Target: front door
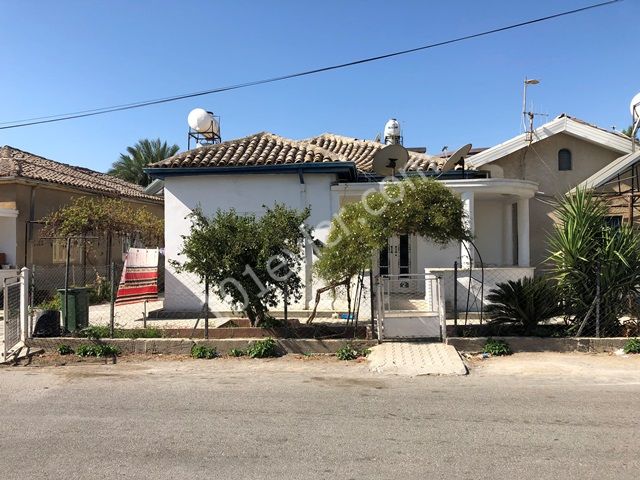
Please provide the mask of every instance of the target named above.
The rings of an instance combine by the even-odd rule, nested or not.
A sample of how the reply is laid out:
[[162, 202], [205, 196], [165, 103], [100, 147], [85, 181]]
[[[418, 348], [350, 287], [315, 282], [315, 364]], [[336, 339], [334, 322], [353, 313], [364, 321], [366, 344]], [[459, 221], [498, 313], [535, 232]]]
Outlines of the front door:
[[403, 276], [407, 276], [412, 272], [411, 257], [411, 237], [405, 234], [389, 238], [386, 248], [380, 249], [378, 261], [379, 273], [382, 276], [389, 276], [391, 280], [390, 284], [391, 290], [395, 290], [402, 282]]

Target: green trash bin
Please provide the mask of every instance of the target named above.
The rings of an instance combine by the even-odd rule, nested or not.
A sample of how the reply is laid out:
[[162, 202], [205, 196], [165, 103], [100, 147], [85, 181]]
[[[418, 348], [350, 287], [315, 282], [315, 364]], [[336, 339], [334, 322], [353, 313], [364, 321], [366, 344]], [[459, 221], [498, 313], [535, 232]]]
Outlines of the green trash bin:
[[[62, 308], [62, 313], [65, 330], [69, 332], [74, 332], [82, 329], [88, 326], [89, 312], [88, 288], [69, 288], [67, 302], [65, 302], [65, 289], [58, 290], [60, 296]], [[67, 304], [68, 306], [68, 315], [67, 312]]]

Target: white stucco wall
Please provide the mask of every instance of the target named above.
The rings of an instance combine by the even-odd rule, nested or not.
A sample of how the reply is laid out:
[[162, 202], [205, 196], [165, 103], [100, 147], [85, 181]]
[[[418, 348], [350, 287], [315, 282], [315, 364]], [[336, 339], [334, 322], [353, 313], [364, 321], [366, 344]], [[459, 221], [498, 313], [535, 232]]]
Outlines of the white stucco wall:
[[[504, 227], [503, 202], [498, 200], [478, 199], [475, 203], [475, 219], [474, 223], [475, 229], [475, 244], [479, 251], [485, 266], [502, 266], [502, 254], [504, 236], [503, 231]], [[477, 255], [474, 255], [477, 263], [478, 260]]]
[[17, 241], [16, 223], [17, 221], [15, 217], [11, 216], [0, 216], [0, 252], [5, 253], [6, 259], [6, 264], [12, 265], [16, 265], [17, 261], [16, 257]]
[[[178, 254], [182, 245], [182, 235], [189, 234], [190, 222], [186, 217], [196, 207], [200, 206], [206, 215], [213, 215], [218, 209], [227, 210], [232, 208], [241, 213], [254, 213], [260, 215], [265, 211], [263, 205], [271, 206], [277, 202], [292, 208], [303, 209], [308, 204], [311, 208], [309, 224], [314, 227], [319, 226], [313, 236], [321, 240], [325, 240], [336, 201], [332, 201], [330, 185], [335, 179], [333, 174], [305, 174], [303, 186], [297, 173], [287, 174], [273, 174], [231, 175], [208, 175], [169, 177], [165, 180], [165, 244], [166, 262], [165, 310], [188, 310], [192, 311], [200, 309], [204, 300], [203, 287], [194, 276], [187, 274], [177, 274], [168, 262], [172, 260], [180, 260]], [[210, 305], [213, 310], [227, 311], [230, 307], [211, 296]], [[302, 309], [304, 305], [304, 296], [301, 302], [290, 306], [291, 309]], [[310, 298], [315, 295], [315, 284]], [[237, 280], [251, 281], [249, 277]]]

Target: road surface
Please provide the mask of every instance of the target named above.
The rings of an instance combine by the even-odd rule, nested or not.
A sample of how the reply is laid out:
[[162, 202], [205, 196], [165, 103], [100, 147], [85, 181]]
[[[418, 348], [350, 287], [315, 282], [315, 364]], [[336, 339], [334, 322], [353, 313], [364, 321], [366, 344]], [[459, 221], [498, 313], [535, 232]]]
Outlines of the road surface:
[[396, 377], [370, 373], [364, 363], [345, 363], [330, 359], [287, 358], [271, 360], [226, 359], [171, 361], [146, 360], [124, 361], [116, 365], [88, 365], [0, 368], [0, 479], [116, 478], [131, 479], [401, 479], [460, 478], [464, 479], [637, 478], [640, 466], [640, 358], [534, 354], [476, 363], [468, 377]]

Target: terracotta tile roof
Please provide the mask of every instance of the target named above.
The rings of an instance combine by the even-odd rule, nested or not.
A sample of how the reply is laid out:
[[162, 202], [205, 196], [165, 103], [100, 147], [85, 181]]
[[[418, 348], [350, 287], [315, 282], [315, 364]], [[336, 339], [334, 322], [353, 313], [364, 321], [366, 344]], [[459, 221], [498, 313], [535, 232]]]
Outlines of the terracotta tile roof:
[[145, 194], [142, 187], [109, 175], [81, 167], [73, 166], [55, 161], [9, 146], [2, 146], [0, 150], [0, 181], [4, 178], [18, 178], [51, 183], [80, 189], [85, 191], [153, 201], [161, 204], [162, 199], [152, 195]]
[[[293, 140], [265, 132], [261, 132], [253, 135], [212, 145], [205, 146], [184, 152], [149, 166], [153, 168], [173, 168], [228, 167], [337, 162], [352, 161], [361, 172], [371, 172], [374, 154], [386, 145], [378, 142], [357, 139], [331, 134], [325, 134], [305, 140]], [[442, 160], [421, 153], [409, 152], [409, 169], [427, 168], [430, 162], [442, 163]]]

